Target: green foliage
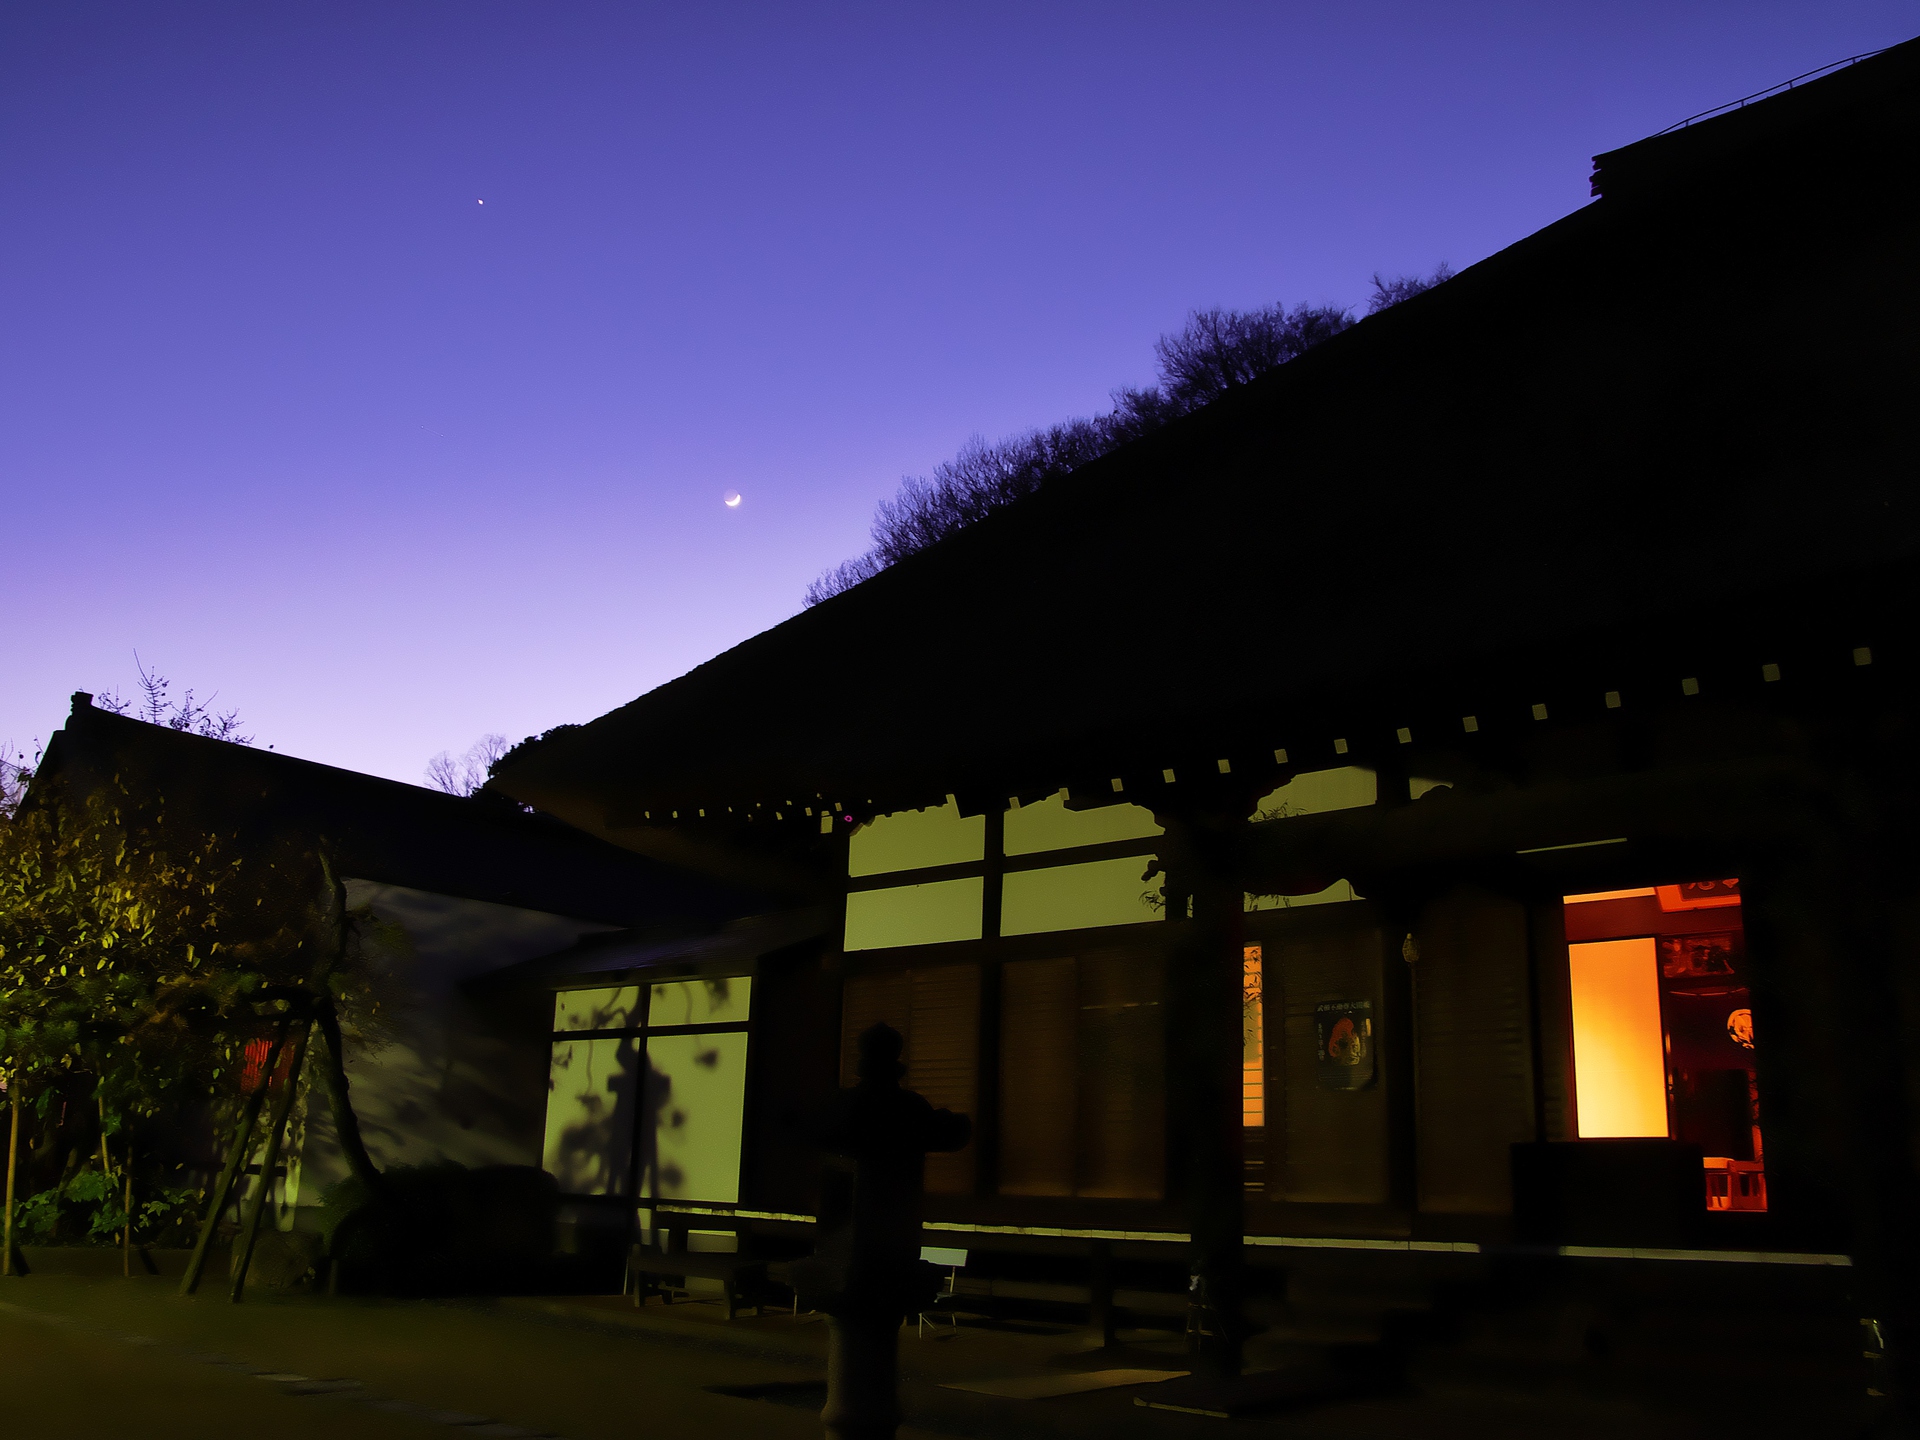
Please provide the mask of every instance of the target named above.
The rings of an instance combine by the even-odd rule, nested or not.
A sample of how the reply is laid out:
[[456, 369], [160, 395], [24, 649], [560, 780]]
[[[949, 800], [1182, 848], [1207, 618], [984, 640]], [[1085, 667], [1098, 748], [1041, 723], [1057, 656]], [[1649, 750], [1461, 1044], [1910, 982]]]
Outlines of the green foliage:
[[74, 1175], [61, 1190], [62, 1198], [84, 1203], [98, 1203], [111, 1198], [115, 1187], [113, 1178], [99, 1171], [87, 1170]]
[[[89, 1243], [116, 1245], [127, 1220], [122, 1179], [91, 1168], [78, 1172], [62, 1183], [15, 1202], [16, 1238], [26, 1244], [47, 1244], [60, 1237], [84, 1236]], [[189, 1186], [164, 1187], [143, 1203], [136, 1195], [133, 1238], [136, 1243], [158, 1243], [181, 1238], [189, 1228], [201, 1193]]]
[[59, 1189], [50, 1189], [16, 1202], [14, 1219], [16, 1237], [30, 1243], [46, 1243], [53, 1236], [57, 1222], [59, 1201], [63, 1198]]
[[174, 1238], [183, 1242], [190, 1239], [196, 1222], [198, 1208], [205, 1198], [204, 1191], [188, 1186], [162, 1187], [154, 1197], [141, 1203], [136, 1195], [134, 1235], [148, 1243], [164, 1243]]
[[[141, 1119], [210, 1096], [218, 1109], [237, 1094], [247, 1043], [268, 1033], [281, 1016], [333, 1006], [349, 1033], [363, 1039], [380, 1030], [393, 984], [391, 961], [406, 952], [405, 934], [364, 912], [345, 911], [315, 847], [299, 838], [243, 851], [230, 839], [174, 820], [162, 797], [137, 798], [116, 780], [77, 797], [41, 783], [11, 818], [0, 819], [0, 1082], [44, 1120], [56, 1092], [68, 1099], [91, 1094], [113, 1151], [124, 1154]], [[35, 1215], [94, 1203], [71, 1187], [91, 1183], [75, 1176], [49, 1198], [33, 1197]], [[125, 1223], [106, 1219], [101, 1201], [91, 1227]]]
[[233, 1023], [249, 1010], [268, 979], [259, 966], [244, 963], [228, 934], [246, 876], [218, 838], [167, 825], [164, 814], [139, 814], [118, 788], [103, 787], [78, 802], [58, 795], [24, 807], [0, 827], [0, 1080], [31, 1093], [68, 1074], [92, 1075], [112, 1135], [127, 1115], [153, 1113], [164, 1100], [189, 1088], [204, 1089], [240, 1039]]
[[103, 1243], [115, 1236], [124, 1221], [113, 1178], [91, 1168], [77, 1173], [60, 1185], [40, 1192], [16, 1204], [16, 1233], [31, 1243], [50, 1243], [58, 1234], [70, 1236], [83, 1229], [89, 1240]]
[[60, 1190], [60, 1198], [89, 1212], [87, 1238], [94, 1243], [110, 1243], [125, 1224], [125, 1212], [120, 1202], [121, 1187], [112, 1176], [93, 1169], [75, 1174]]

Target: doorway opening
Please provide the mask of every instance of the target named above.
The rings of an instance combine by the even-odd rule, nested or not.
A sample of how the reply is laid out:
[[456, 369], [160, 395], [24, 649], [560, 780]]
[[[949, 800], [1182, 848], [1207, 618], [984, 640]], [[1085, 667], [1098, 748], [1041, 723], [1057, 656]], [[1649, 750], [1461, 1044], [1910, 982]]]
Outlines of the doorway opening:
[[1569, 950], [1577, 1132], [1581, 1138], [1664, 1137], [1699, 1146], [1704, 1157], [1703, 1196], [1708, 1211], [1766, 1211], [1767, 1203], [1753, 1024], [1738, 879], [1714, 879], [1563, 897]]

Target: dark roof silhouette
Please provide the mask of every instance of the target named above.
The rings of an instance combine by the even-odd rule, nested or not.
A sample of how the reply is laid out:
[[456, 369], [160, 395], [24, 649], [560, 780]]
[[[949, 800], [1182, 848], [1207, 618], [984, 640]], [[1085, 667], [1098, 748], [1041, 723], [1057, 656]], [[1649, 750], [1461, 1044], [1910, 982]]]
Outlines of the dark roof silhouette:
[[734, 920], [721, 927], [645, 927], [583, 936], [574, 945], [493, 973], [475, 986], [476, 990], [517, 985], [529, 977], [556, 986], [591, 978], [602, 981], [657, 970], [681, 973], [721, 970], [747, 974], [765, 957], [836, 932], [841, 918], [833, 906], [812, 906]]
[[631, 853], [547, 816], [526, 813], [498, 797], [471, 799], [150, 724], [96, 708], [79, 693], [64, 728], [53, 735], [33, 785], [36, 793], [60, 782], [86, 786], [117, 775], [135, 796], [159, 799], [205, 828], [237, 836], [243, 846], [285, 835], [325, 836], [345, 876], [614, 924], [633, 925], [672, 919], [710, 925], [764, 908], [756, 896]]
[[1132, 800], [1175, 768], [1183, 782], [1232, 766], [1331, 765], [1482, 716], [1487, 727], [1530, 722], [1533, 704], [1599, 709], [1604, 691], [1758, 672], [1762, 662], [1841, 666], [1852, 645], [1893, 645], [1900, 577], [1920, 546], [1914, 455], [1920, 454], [1920, 225], [1920, 40], [1752, 106], [1596, 157], [1596, 201], [1428, 292], [1370, 318], [1290, 364], [590, 723], [523, 748], [499, 772], [499, 787], [604, 834], [704, 808], [823, 800], [863, 811], [1072, 787], [1092, 797], [1122, 778]]

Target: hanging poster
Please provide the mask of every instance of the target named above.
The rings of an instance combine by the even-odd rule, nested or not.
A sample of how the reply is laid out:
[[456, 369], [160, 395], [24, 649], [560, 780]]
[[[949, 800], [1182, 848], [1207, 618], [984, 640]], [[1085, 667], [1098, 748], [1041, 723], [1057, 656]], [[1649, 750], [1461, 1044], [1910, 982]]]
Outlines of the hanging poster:
[[1661, 936], [1657, 943], [1662, 977], [1672, 989], [1682, 989], [1690, 993], [1710, 993], [1703, 986], [1740, 983], [1738, 976], [1743, 967], [1741, 937], [1738, 932]]
[[1315, 1073], [1318, 1088], [1330, 1090], [1356, 1090], [1365, 1088], [1372, 1082], [1375, 1066], [1371, 1000], [1360, 999], [1321, 1002], [1315, 1006], [1315, 1022], [1318, 1045]]

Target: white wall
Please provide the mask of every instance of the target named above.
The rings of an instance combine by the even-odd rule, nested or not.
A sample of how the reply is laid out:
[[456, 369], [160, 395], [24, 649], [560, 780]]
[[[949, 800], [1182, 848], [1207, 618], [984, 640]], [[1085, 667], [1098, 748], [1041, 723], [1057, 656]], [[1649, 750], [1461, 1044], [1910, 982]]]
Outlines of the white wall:
[[[550, 1013], [522, 1017], [515, 1028], [504, 1027], [460, 993], [462, 982], [565, 948], [584, 935], [617, 927], [559, 915], [360, 880], [347, 881], [350, 906], [370, 905], [378, 916], [405, 927], [414, 953], [401, 966], [399, 1002], [388, 1017], [389, 1042], [374, 1049], [348, 1041], [347, 1069], [353, 1102], [370, 1155], [380, 1168], [448, 1160], [471, 1166], [494, 1164], [539, 1165]], [[293, 1184], [295, 1205], [318, 1205], [322, 1190], [346, 1174], [322, 1086], [309, 1085], [301, 1172]]]

